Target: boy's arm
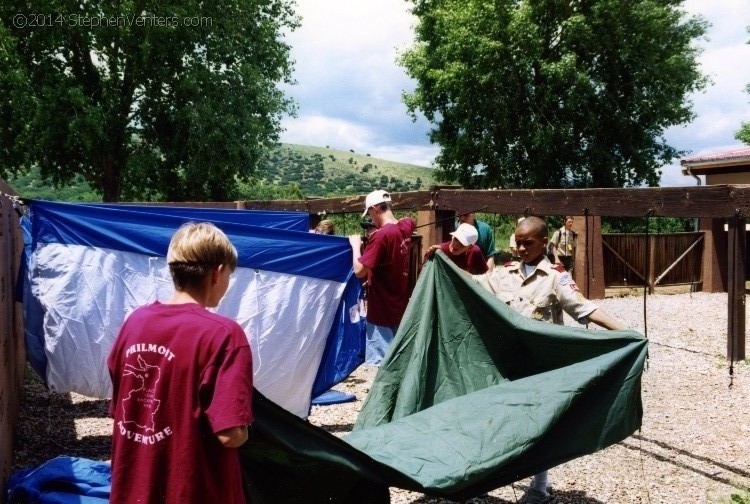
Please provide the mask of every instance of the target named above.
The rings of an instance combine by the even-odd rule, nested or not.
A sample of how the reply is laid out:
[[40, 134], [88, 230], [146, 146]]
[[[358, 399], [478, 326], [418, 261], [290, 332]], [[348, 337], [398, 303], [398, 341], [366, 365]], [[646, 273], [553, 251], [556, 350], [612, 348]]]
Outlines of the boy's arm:
[[492, 271], [495, 267], [495, 255], [493, 255], [489, 257], [486, 262], [488, 270], [488, 271]]
[[588, 315], [588, 319], [592, 322], [598, 325], [607, 329], [612, 330], [626, 329], [626, 327], [618, 320], [614, 318], [605, 312], [601, 309], [598, 308]]
[[554, 232], [551, 240], [550, 241], [549, 248], [553, 255], [555, 264], [561, 264], [559, 257], [558, 243], [559, 243], [561, 236], [560, 230], [559, 229]]
[[236, 448], [244, 444], [248, 438], [248, 431], [247, 426], [238, 426], [222, 430], [216, 433], [216, 436], [221, 444], [226, 448]]
[[368, 275], [370, 268], [362, 264], [359, 260], [361, 256], [361, 250], [362, 240], [360, 235], [350, 235], [349, 238], [350, 245], [352, 249], [352, 265], [356, 278], [364, 278]]
[[585, 324], [592, 322], [604, 328], [612, 330], [626, 328], [621, 322], [608, 314], [594, 303], [584, 297], [568, 272], [553, 266], [553, 271], [555, 271], [556, 281], [555, 295], [560, 303], [563, 310], [580, 323]]

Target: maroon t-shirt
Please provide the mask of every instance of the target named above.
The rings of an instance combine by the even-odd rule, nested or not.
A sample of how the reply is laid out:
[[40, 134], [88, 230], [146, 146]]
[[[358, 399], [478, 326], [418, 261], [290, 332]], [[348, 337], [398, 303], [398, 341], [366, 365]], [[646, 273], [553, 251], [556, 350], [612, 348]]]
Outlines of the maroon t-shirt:
[[213, 313], [194, 303], [171, 305], [157, 302], [137, 309], [129, 316], [121, 329], [108, 358], [108, 365], [113, 384], [113, 396], [109, 412], [114, 418], [112, 450], [112, 481], [110, 503], [215, 503], [245, 504], [238, 449], [222, 447], [215, 435], [218, 431], [252, 423], [252, 358], [247, 338], [239, 325], [230, 319]]
[[486, 260], [479, 247], [475, 243], [464, 253], [457, 255], [452, 255], [449, 250], [450, 242], [451, 241], [440, 244], [440, 249], [460, 268], [474, 275], [486, 273], [488, 270]]
[[377, 230], [369, 237], [367, 246], [363, 254], [359, 259], [360, 263], [370, 268], [371, 274], [368, 279], [367, 321], [376, 325], [395, 327], [399, 325], [409, 300], [409, 266], [410, 250], [413, 232], [416, 226], [414, 219], [406, 217], [401, 219], [395, 224], [386, 224]]

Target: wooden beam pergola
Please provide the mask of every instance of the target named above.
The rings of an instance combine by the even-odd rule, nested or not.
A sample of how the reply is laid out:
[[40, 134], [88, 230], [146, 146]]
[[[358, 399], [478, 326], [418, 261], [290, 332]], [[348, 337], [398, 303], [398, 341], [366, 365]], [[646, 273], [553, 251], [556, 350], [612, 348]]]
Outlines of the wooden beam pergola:
[[[480, 208], [485, 212], [503, 214], [572, 215], [642, 217], [651, 212], [652, 217], [729, 218], [738, 214], [744, 217], [750, 216], [750, 185], [714, 185], [710, 186], [650, 188], [506, 190], [472, 190], [439, 188], [434, 190], [392, 193], [395, 210], [452, 210], [459, 213]], [[344, 197], [304, 200], [251, 201], [240, 202], [241, 208], [252, 209], [303, 211], [313, 214], [325, 212], [332, 214], [362, 212], [365, 195]]]
[[[750, 185], [711, 185], [707, 186], [647, 188], [488, 190], [468, 190], [452, 187], [435, 187], [428, 191], [393, 193], [394, 210], [413, 210], [418, 216], [420, 226], [425, 225], [424, 235], [434, 241], [446, 233], [444, 216], [472, 211], [511, 215], [564, 215], [585, 216], [586, 225], [595, 231], [598, 240], [585, 239], [584, 250], [601, 250], [600, 217], [676, 217], [713, 219], [713, 229], [721, 229], [726, 221], [730, 222], [729, 243], [726, 260], [729, 274], [728, 331], [728, 359], [739, 360], [745, 359], [745, 278], [746, 250], [744, 236], [745, 220], [750, 217]], [[238, 202], [237, 208], [252, 209], [303, 211], [313, 215], [362, 212], [365, 195], [344, 197], [308, 200], [252, 201]], [[603, 282], [597, 279], [601, 277], [601, 264], [591, 263], [596, 254], [587, 253], [585, 259], [585, 280], [577, 282], [591, 298], [592, 277], [595, 288], [603, 295]], [[706, 243], [715, 244], [713, 237]]]

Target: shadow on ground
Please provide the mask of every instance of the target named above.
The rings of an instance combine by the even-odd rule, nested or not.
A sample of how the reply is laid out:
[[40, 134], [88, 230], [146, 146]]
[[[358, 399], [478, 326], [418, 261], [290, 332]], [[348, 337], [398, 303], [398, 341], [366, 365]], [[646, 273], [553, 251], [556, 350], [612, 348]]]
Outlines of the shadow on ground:
[[[585, 492], [581, 491], [553, 491], [551, 495], [553, 498], [549, 504], [606, 504], [599, 500], [588, 496]], [[477, 497], [463, 501], [452, 501], [445, 499], [439, 501], [445, 504], [455, 502], [458, 504], [516, 504], [520, 502], [523, 495], [523, 490], [516, 490], [517, 496], [517, 500], [509, 500], [504, 498], [494, 497], [489, 495], [481, 497]], [[436, 498], [425, 496], [411, 502], [414, 504], [434, 504]]]
[[14, 440], [14, 457], [11, 472], [27, 467], [35, 467], [51, 459], [61, 455], [83, 457], [95, 460], [109, 460], [111, 450], [111, 435], [85, 435], [78, 439], [75, 420], [85, 418], [108, 418], [108, 400], [93, 400], [73, 403], [69, 394], [51, 393], [36, 374], [27, 368], [19, 417]]

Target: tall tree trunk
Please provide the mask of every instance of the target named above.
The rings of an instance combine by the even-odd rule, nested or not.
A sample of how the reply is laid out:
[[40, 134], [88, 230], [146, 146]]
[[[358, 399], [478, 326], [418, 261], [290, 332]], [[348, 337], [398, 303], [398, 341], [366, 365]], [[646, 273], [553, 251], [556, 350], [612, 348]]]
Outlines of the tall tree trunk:
[[118, 161], [111, 159], [105, 159], [103, 163], [102, 186], [103, 202], [120, 202], [121, 179], [122, 169]]

